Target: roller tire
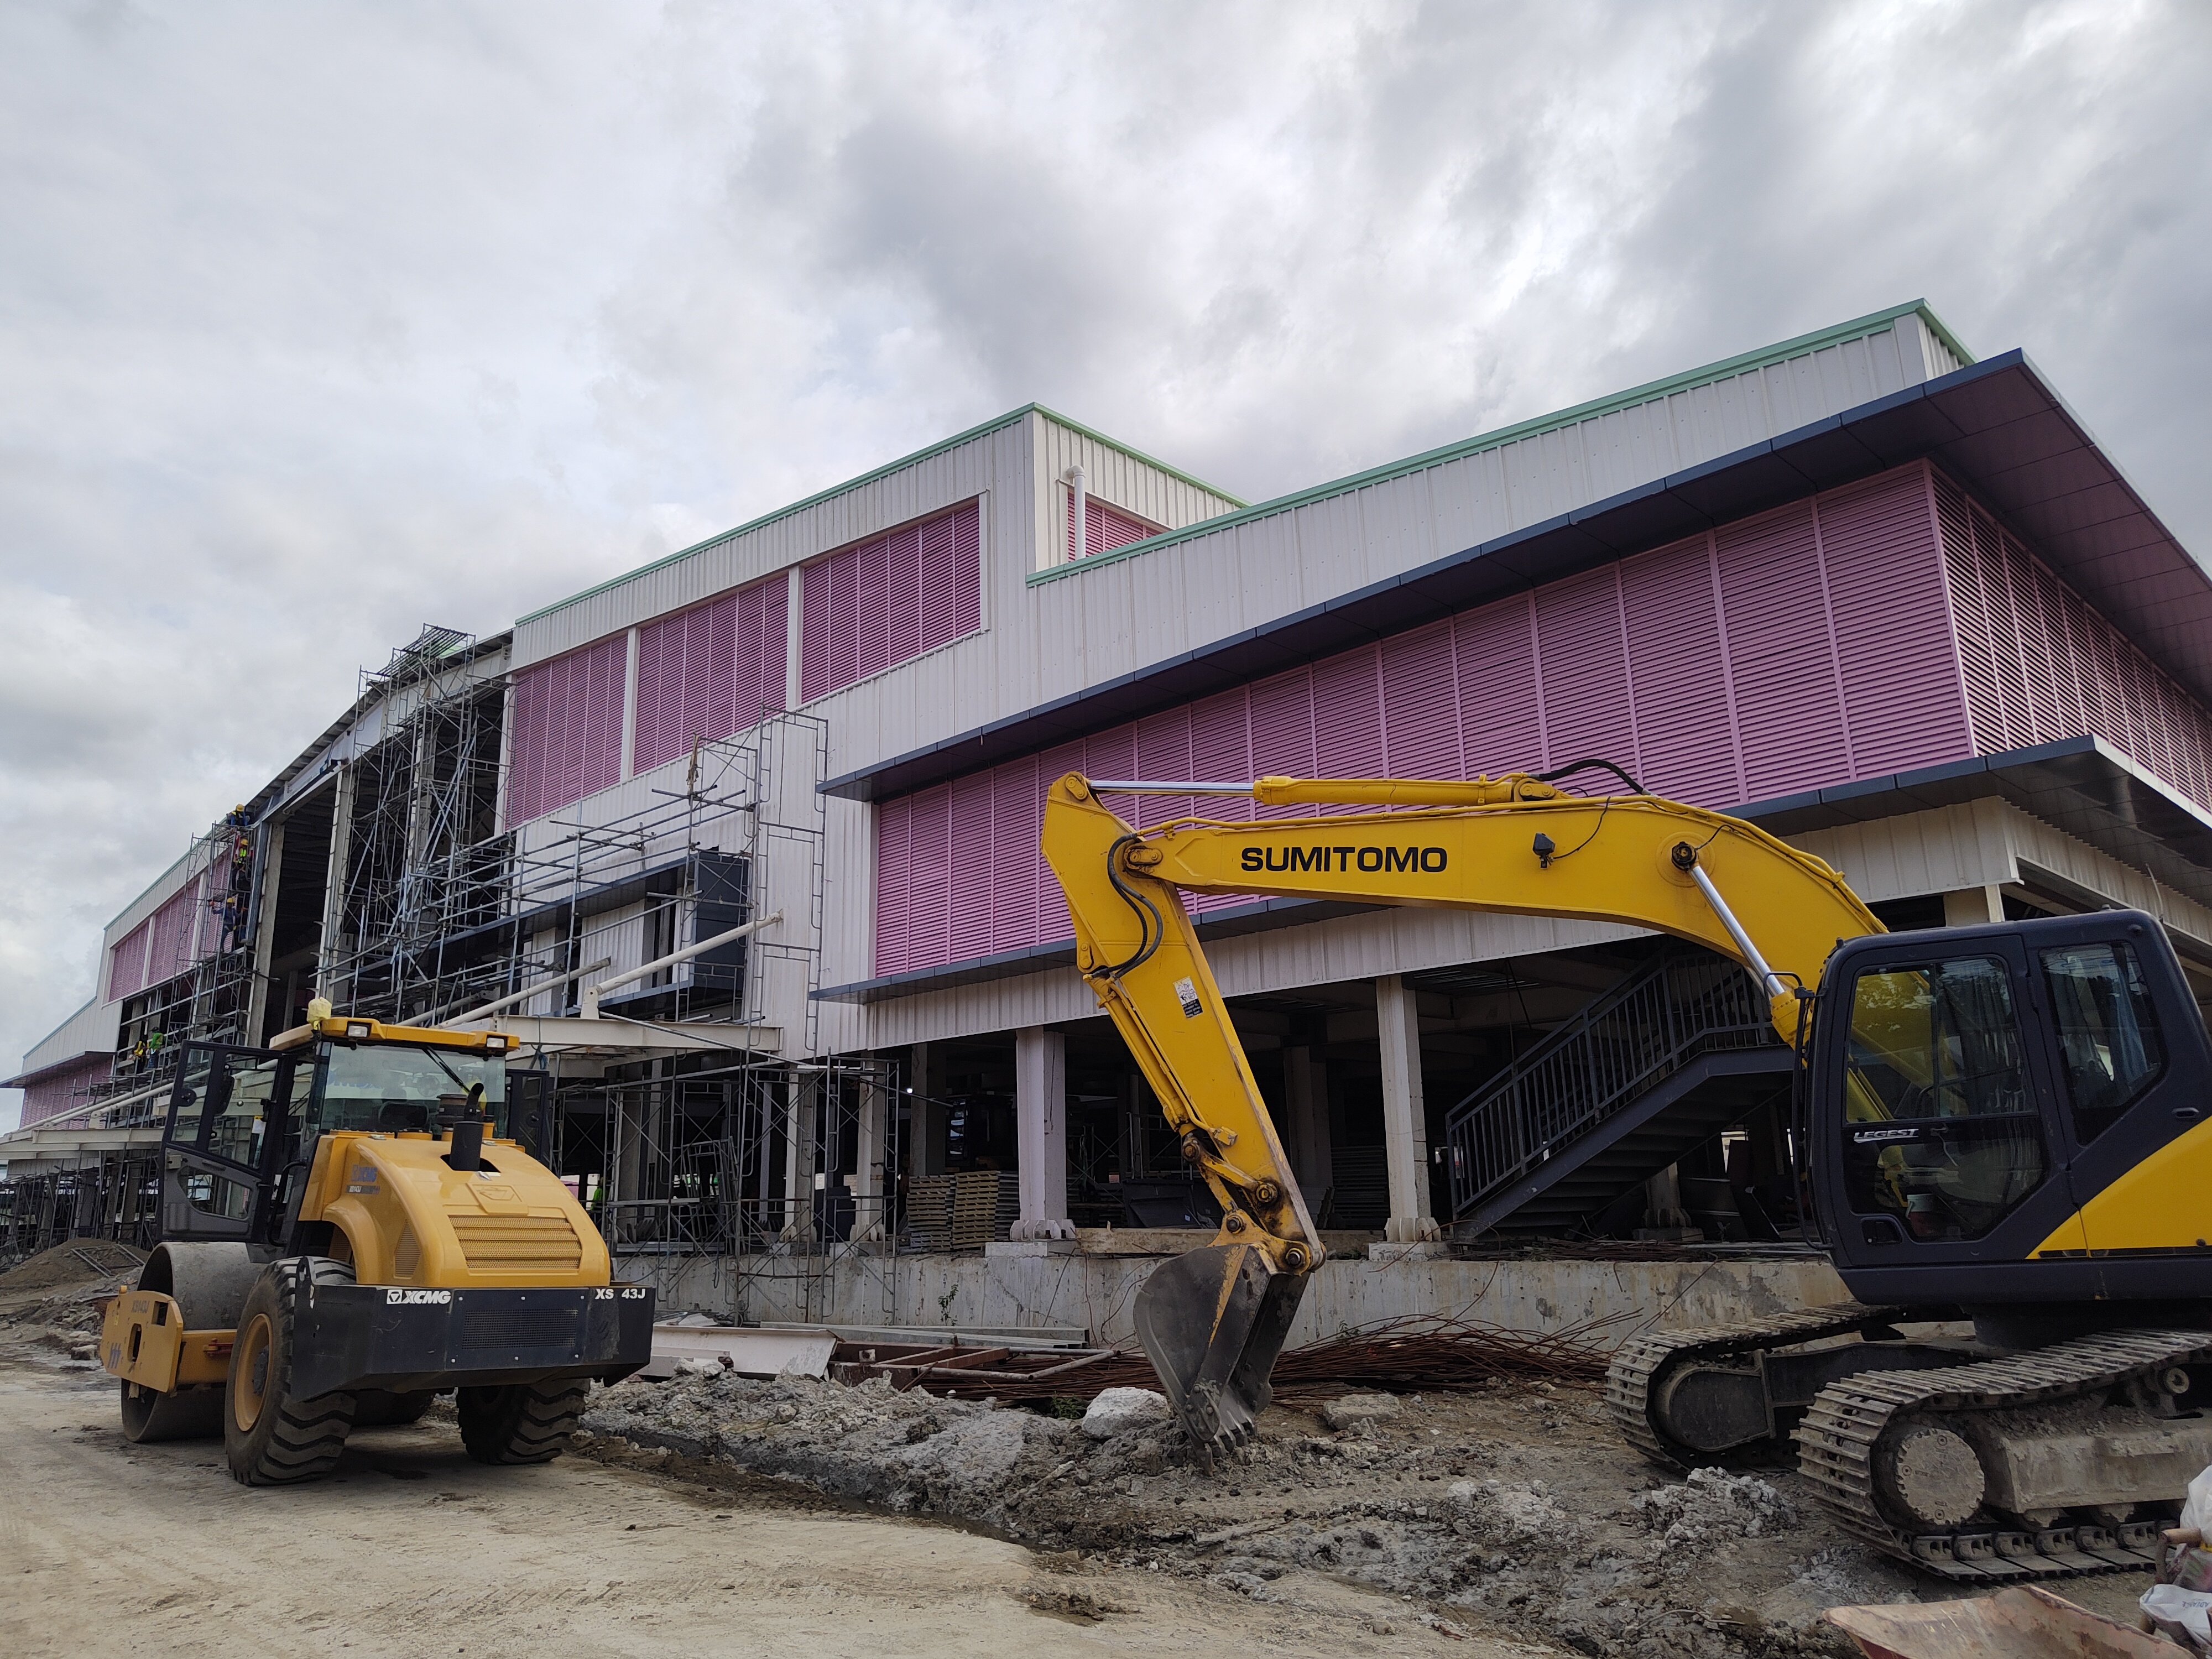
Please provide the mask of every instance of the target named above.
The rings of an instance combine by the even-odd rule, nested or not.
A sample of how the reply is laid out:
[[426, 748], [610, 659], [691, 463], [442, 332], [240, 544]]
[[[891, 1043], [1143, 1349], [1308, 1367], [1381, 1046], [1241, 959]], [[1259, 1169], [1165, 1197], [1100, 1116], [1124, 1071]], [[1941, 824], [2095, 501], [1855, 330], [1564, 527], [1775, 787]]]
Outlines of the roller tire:
[[465, 1448], [475, 1461], [496, 1466], [547, 1462], [567, 1449], [589, 1392], [588, 1379], [573, 1378], [505, 1386], [465, 1388], [459, 1389], [457, 1413]]
[[122, 1426], [126, 1439], [134, 1444], [217, 1437], [222, 1433], [222, 1413], [228, 1391], [218, 1387], [194, 1387], [167, 1394], [141, 1389], [134, 1398], [134, 1384], [125, 1380], [120, 1383]]
[[319, 1478], [334, 1468], [343, 1453], [357, 1405], [352, 1392], [334, 1392], [303, 1401], [291, 1396], [295, 1297], [303, 1275], [310, 1275], [314, 1285], [352, 1285], [356, 1278], [351, 1266], [322, 1257], [293, 1257], [271, 1263], [250, 1291], [241, 1311], [223, 1397], [222, 1425], [227, 1459], [233, 1478], [249, 1486], [288, 1485]]
[[380, 1389], [364, 1389], [356, 1392], [356, 1407], [353, 1421], [354, 1428], [410, 1425], [422, 1418], [435, 1398], [434, 1390], [394, 1393]]

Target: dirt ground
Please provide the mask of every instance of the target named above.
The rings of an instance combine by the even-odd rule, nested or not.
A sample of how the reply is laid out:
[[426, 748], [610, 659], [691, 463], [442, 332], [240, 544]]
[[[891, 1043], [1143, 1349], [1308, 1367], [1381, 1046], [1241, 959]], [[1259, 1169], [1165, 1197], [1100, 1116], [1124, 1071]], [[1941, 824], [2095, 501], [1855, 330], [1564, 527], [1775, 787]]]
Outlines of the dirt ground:
[[[658, 1384], [635, 1379], [598, 1393], [585, 1421], [590, 1454], [696, 1480], [718, 1471], [767, 1474], [897, 1512], [969, 1516], [1048, 1552], [1188, 1578], [1259, 1603], [1295, 1601], [1319, 1581], [1371, 1586], [1471, 1634], [1528, 1641], [1604, 1659], [1719, 1659], [1852, 1651], [1820, 1615], [1831, 1606], [1967, 1595], [1863, 1551], [1826, 1524], [1794, 1470], [1702, 1471], [1684, 1480], [1650, 1466], [1625, 1445], [1606, 1415], [1595, 1385], [1521, 1385], [1381, 1400], [1370, 1420], [1338, 1427], [1316, 1413], [1278, 1405], [1263, 1418], [1259, 1443], [1211, 1471], [1182, 1452], [1179, 1434], [1163, 1419], [1096, 1439], [1073, 1420], [866, 1386], [693, 1374]], [[2122, 1574], [2053, 1586], [2081, 1604], [2131, 1622], [2148, 1575]]]
[[[247, 1490], [229, 1480], [213, 1442], [132, 1447], [120, 1436], [113, 1380], [69, 1353], [76, 1334], [20, 1318], [0, 1331], [0, 1654], [215, 1656], [250, 1650], [337, 1656], [606, 1654], [969, 1656], [981, 1652], [1125, 1656], [1214, 1655], [1231, 1647], [1283, 1655], [1514, 1655], [1535, 1649], [1460, 1635], [1423, 1607], [1369, 1587], [1316, 1574], [1259, 1601], [1189, 1577], [1034, 1549], [975, 1528], [867, 1512], [805, 1487], [718, 1466], [702, 1483], [615, 1449], [532, 1468], [489, 1469], [468, 1461], [449, 1420], [356, 1433], [334, 1479], [297, 1489]], [[0, 1322], [53, 1301], [51, 1286], [9, 1297], [0, 1279]]]
[[[1164, 1420], [1137, 1419], [1101, 1438], [1069, 1417], [830, 1382], [697, 1375], [597, 1390], [574, 1453], [542, 1468], [487, 1469], [465, 1458], [447, 1407], [412, 1427], [357, 1431], [334, 1479], [301, 1489], [247, 1491], [229, 1480], [214, 1442], [131, 1447], [118, 1431], [114, 1382], [89, 1361], [99, 1294], [115, 1281], [54, 1267], [0, 1291], [0, 1652], [216, 1654], [250, 1643], [321, 1655], [732, 1652], [971, 1654], [1021, 1643], [1055, 1654], [1211, 1654], [1234, 1642], [1285, 1655], [1583, 1653], [1602, 1659], [1738, 1659], [1850, 1651], [1819, 1615], [1832, 1605], [1959, 1594], [1857, 1549], [1826, 1526], [1787, 1468], [1673, 1479], [1630, 1453], [1605, 1418], [1595, 1386], [1518, 1384], [1382, 1401], [1365, 1422], [1325, 1421], [1321, 1397], [1267, 1413], [1258, 1445], [1208, 1472]], [[2057, 1585], [2074, 1600], [2130, 1622], [2144, 1579], [2124, 1574]]]

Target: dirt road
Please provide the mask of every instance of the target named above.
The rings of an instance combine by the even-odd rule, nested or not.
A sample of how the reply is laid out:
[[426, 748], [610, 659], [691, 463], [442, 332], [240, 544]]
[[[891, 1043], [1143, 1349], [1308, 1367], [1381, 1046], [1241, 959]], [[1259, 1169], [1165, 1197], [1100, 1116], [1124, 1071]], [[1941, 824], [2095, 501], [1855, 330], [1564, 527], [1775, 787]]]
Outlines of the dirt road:
[[247, 1491], [228, 1478], [216, 1443], [132, 1447], [120, 1437], [112, 1380], [23, 1343], [0, 1347], [0, 1646], [7, 1655], [226, 1655], [251, 1650], [372, 1659], [374, 1656], [780, 1655], [1217, 1655], [1232, 1644], [1273, 1655], [1504, 1655], [1537, 1651], [1436, 1630], [1413, 1604], [1308, 1574], [1265, 1602], [1160, 1575], [1047, 1555], [951, 1527], [842, 1510], [774, 1482], [715, 1492], [572, 1456], [540, 1468], [487, 1469], [467, 1460], [449, 1424], [360, 1432], [335, 1480], [300, 1489]]

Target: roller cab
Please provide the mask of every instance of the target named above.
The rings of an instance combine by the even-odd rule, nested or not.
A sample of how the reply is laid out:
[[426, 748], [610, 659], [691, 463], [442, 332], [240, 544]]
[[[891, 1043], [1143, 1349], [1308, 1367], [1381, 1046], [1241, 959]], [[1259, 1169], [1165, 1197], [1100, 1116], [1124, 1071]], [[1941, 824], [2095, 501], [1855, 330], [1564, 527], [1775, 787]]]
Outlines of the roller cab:
[[108, 1304], [100, 1341], [101, 1363], [121, 1383], [125, 1431], [134, 1441], [222, 1432], [234, 1474], [251, 1485], [307, 1479], [334, 1465], [352, 1425], [413, 1419], [435, 1393], [456, 1390], [465, 1443], [483, 1462], [543, 1462], [562, 1446], [591, 1382], [626, 1376], [649, 1357], [654, 1291], [612, 1281], [610, 1252], [574, 1194], [531, 1151], [545, 1144], [547, 1125], [510, 1121], [503, 1035], [398, 1026], [318, 1011], [266, 1049], [190, 1044], [173, 1091], [164, 1136], [163, 1243], [137, 1285]]

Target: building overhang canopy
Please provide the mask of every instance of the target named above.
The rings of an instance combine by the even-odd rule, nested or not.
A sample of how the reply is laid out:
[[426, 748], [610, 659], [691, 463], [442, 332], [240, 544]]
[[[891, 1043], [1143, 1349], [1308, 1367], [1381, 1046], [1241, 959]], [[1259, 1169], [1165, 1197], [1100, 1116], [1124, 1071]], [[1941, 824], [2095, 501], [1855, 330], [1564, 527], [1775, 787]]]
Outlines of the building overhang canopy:
[[[2212, 818], [2099, 738], [2087, 736], [1738, 805], [1727, 811], [1782, 837], [1990, 799], [2004, 800], [2203, 904], [2212, 905]], [[866, 1004], [1073, 965], [1073, 941], [1068, 939], [990, 956], [823, 988], [814, 994], [821, 1000]], [[1308, 923], [1378, 907], [1295, 898], [1258, 899], [1193, 919], [1204, 941]]]
[[2212, 906], [2212, 817], [2095, 736], [2083, 736], [1738, 806], [1730, 811], [1780, 836], [1882, 819], [1984, 798], [1999, 798], [2200, 902]]
[[2021, 351], [2013, 350], [1668, 477], [1006, 719], [826, 781], [823, 793], [862, 801], [895, 796], [1038, 750], [1801, 499], [1921, 459], [1931, 459], [1966, 486], [2084, 596], [2196, 696], [2212, 703], [2212, 580], [2166, 528]]

